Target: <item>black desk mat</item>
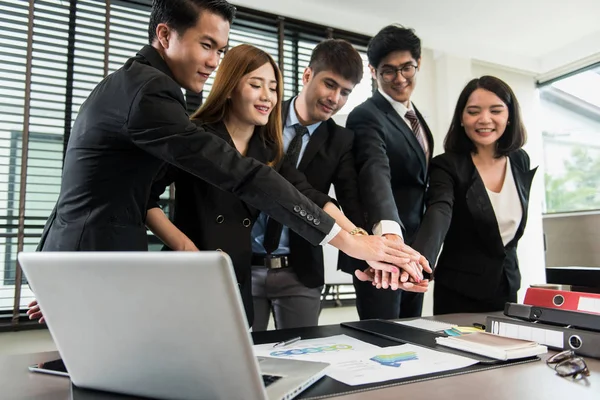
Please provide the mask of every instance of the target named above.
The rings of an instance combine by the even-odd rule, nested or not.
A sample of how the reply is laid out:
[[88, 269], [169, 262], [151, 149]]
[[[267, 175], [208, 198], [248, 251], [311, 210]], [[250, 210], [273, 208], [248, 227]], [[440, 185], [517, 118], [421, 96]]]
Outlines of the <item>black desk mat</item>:
[[446, 337], [449, 335], [429, 331], [400, 324], [391, 321], [381, 320], [366, 320], [353, 322], [343, 323], [342, 326], [361, 331], [391, 340], [400, 344], [404, 344], [408, 343], [428, 348], [434, 350], [458, 355], [470, 358], [478, 361], [483, 364], [488, 364], [493, 365], [505, 362], [499, 360], [439, 345], [436, 341], [436, 337]]
[[[383, 347], [395, 346], [405, 343], [409, 343], [473, 358], [477, 357], [476, 355], [438, 346], [435, 342], [435, 337], [443, 335], [382, 320], [370, 320], [366, 321], [353, 322], [336, 325], [286, 330], [286, 337], [301, 336], [303, 340], [344, 334], [375, 345]], [[485, 357], [481, 357], [482, 362], [468, 367], [454, 370], [363, 385], [350, 386], [326, 376], [299, 395], [296, 399], [314, 400], [369, 391], [384, 388], [477, 372], [538, 361], [539, 357], [508, 361], [501, 361]], [[285, 339], [279, 331], [253, 333], [255, 344], [276, 342]], [[375, 333], [369, 331], [375, 328]], [[401, 336], [407, 340], [400, 339]]]

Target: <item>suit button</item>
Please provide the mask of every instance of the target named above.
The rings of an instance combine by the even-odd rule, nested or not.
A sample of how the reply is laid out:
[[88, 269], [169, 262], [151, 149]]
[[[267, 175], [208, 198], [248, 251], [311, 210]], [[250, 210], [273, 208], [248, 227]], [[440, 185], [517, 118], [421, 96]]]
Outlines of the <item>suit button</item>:
[[293, 211], [297, 213], [301, 211], [301, 207], [297, 205], [295, 207], [294, 205]]
[[222, 215], [218, 215], [216, 219], [216, 221], [219, 225], [220, 224], [224, 222], [224, 216]]
[[314, 220], [314, 216], [310, 214], [309, 213], [306, 217], [306, 218], [308, 221], [312, 221]]
[[320, 225], [320, 220], [318, 219], [314, 219], [313, 222], [314, 225], [316, 226]]
[[247, 218], [245, 218], [242, 222], [243, 226], [245, 227], [249, 227], [251, 224], [251, 220]]
[[307, 216], [307, 211], [303, 210], [301, 210], [300, 213], [301, 216], [303, 217]]

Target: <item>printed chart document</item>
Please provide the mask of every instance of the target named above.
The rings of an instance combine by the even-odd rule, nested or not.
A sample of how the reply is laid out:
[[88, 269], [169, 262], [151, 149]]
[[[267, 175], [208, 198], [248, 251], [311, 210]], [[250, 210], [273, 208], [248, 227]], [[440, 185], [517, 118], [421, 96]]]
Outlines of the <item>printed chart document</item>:
[[373, 351], [363, 357], [330, 366], [327, 373], [330, 377], [349, 385], [359, 385], [398, 379], [463, 368], [476, 364], [476, 360], [452, 354], [440, 352], [410, 344], [383, 348]]
[[337, 335], [324, 338], [301, 340], [290, 345], [282, 347], [272, 347], [276, 343], [257, 345], [254, 346], [254, 352], [256, 356], [271, 357], [323, 362], [334, 364], [342, 361], [351, 360], [363, 355], [362, 352], [367, 352], [381, 349], [380, 347], [365, 342], [346, 335]]
[[381, 348], [350, 337], [345, 335], [338, 335], [331, 337], [298, 341], [292, 345], [283, 347], [273, 348], [273, 344], [259, 345], [254, 346], [255, 354], [261, 356], [327, 362], [331, 364], [326, 371], [327, 375], [332, 378], [348, 385], [359, 385], [385, 381], [463, 368], [477, 363], [477, 361], [465, 357], [436, 351], [410, 344]]

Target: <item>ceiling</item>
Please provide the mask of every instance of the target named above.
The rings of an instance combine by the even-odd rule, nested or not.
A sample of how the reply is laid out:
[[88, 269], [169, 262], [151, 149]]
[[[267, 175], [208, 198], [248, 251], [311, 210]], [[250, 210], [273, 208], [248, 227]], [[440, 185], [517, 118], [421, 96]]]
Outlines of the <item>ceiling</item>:
[[422, 40], [423, 47], [459, 56], [481, 60], [540, 74], [600, 53], [600, 0], [478, 0], [418, 0], [406, 1], [374, 0], [260, 0], [233, 0], [234, 4], [356, 32], [373, 35], [382, 27], [391, 23], [398, 23], [414, 28]]

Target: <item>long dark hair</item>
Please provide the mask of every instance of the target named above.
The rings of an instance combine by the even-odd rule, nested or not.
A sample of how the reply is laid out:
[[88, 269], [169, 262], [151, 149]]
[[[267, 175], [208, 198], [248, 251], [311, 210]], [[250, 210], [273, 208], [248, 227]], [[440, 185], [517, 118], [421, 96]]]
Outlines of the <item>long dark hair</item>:
[[206, 100], [198, 110], [190, 117], [209, 124], [224, 121], [230, 111], [230, 104], [228, 100], [236, 87], [245, 75], [268, 63], [274, 68], [277, 84], [277, 101], [270, 114], [266, 126], [258, 127], [258, 131], [261, 135], [264, 141], [269, 143], [274, 149], [274, 159], [269, 162], [270, 166], [278, 164], [283, 156], [283, 131], [281, 117], [281, 106], [283, 94], [283, 86], [281, 72], [272, 57], [264, 51], [254, 46], [247, 44], [241, 44], [228, 50], [222, 61], [216, 74], [213, 86]]
[[473, 79], [465, 86], [458, 99], [450, 127], [444, 142], [444, 148], [446, 152], [461, 153], [476, 153], [477, 150], [474, 143], [470, 140], [461, 124], [462, 116], [468, 100], [470, 96], [475, 90], [480, 88], [492, 92], [502, 100], [508, 108], [509, 116], [507, 125], [505, 131], [496, 143], [496, 157], [505, 156], [523, 147], [526, 141], [526, 130], [522, 121], [520, 107], [516, 97], [510, 86], [498, 78], [491, 76], [481, 76], [483, 77]]

